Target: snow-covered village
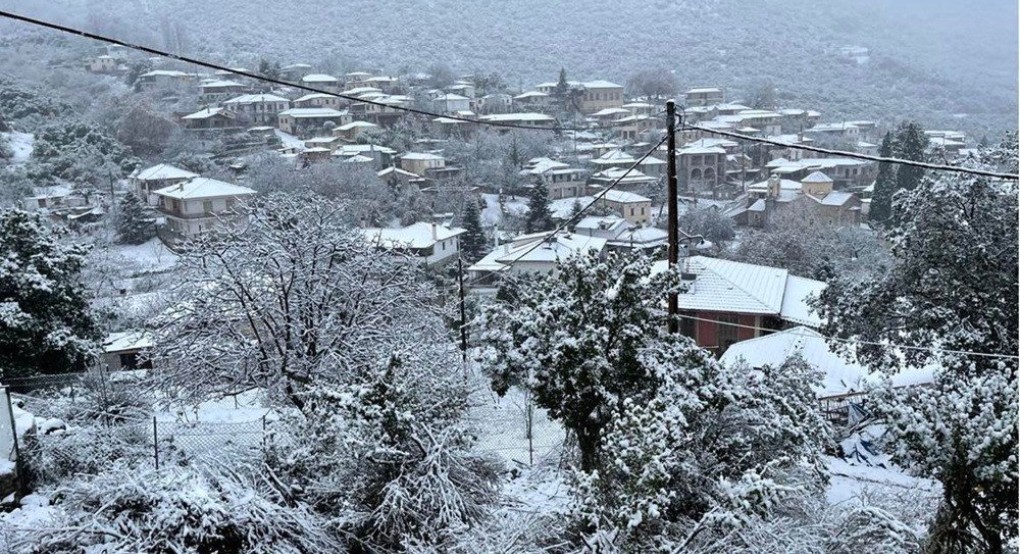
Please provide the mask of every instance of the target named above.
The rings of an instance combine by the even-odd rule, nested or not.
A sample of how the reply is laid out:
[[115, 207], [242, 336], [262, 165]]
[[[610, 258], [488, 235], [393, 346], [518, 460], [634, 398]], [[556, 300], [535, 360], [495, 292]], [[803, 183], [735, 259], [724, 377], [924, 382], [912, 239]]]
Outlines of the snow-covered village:
[[306, 3], [172, 0], [0, 0], [0, 553], [23, 554], [417, 554], [1002, 553], [1019, 551], [1018, 524], [1018, 15], [1016, 2], [995, 0], [975, 6], [947, 0], [860, 0], [852, 3], [592, 0], [583, 4], [542, 0]]

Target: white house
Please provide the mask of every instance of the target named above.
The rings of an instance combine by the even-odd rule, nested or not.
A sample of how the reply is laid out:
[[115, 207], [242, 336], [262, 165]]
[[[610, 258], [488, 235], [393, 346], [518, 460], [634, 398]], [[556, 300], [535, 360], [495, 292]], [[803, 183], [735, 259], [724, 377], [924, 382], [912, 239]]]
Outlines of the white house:
[[601, 253], [605, 249], [607, 240], [603, 238], [565, 232], [554, 233], [550, 232], [542, 232], [517, 237], [510, 243], [500, 246], [467, 269], [474, 279], [490, 285], [495, 284], [499, 274], [506, 272], [514, 274], [530, 274], [534, 273], [545, 274], [556, 271], [559, 263], [575, 254], [592, 251]]
[[256, 193], [252, 189], [201, 176], [154, 191], [159, 200], [158, 210], [164, 221], [160, 228], [163, 237], [173, 241], [190, 239], [215, 230], [239, 226], [247, 221], [247, 217], [240, 209], [240, 203]]
[[171, 165], [162, 163], [150, 167], [138, 170], [131, 175], [130, 179], [138, 195], [147, 201], [149, 205], [156, 206], [160, 198], [153, 193], [157, 190], [198, 177], [199, 175]]
[[419, 257], [424, 258], [425, 264], [431, 266], [448, 262], [455, 259], [459, 254], [459, 237], [467, 231], [463, 228], [451, 227], [434, 223], [420, 222], [401, 228], [368, 228], [361, 230], [368, 242], [383, 248], [401, 251], [408, 251]]

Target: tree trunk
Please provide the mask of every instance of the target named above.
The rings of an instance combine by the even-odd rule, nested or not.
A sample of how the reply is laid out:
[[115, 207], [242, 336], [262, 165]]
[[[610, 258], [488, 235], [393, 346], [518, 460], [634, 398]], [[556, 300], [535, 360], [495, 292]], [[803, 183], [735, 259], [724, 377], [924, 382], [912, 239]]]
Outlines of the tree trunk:
[[576, 434], [581, 457], [581, 469], [586, 472], [591, 472], [599, 468], [599, 458], [598, 453], [600, 438], [600, 427], [593, 425], [587, 425], [578, 429]]

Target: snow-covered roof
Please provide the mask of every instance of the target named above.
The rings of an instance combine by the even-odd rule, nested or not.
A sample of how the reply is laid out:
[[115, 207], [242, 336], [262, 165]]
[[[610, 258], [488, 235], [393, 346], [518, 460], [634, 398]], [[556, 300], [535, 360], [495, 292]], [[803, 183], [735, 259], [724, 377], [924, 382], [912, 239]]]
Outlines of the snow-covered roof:
[[420, 222], [401, 228], [368, 228], [361, 230], [368, 242], [390, 248], [395, 247], [406, 247], [417, 249], [432, 247], [436, 242], [458, 236], [466, 232], [463, 228], [451, 227], [425, 222]]
[[167, 164], [161, 163], [138, 171], [134, 176], [135, 179], [146, 181], [151, 180], [186, 179], [190, 179], [198, 176], [198, 174]]
[[[606, 244], [606, 239], [565, 232], [556, 233], [544, 232], [518, 237], [511, 243], [502, 245], [468, 268], [471, 271], [500, 271], [516, 263], [543, 263], [554, 264], [580, 252], [599, 251], [603, 250]], [[535, 248], [536, 241], [542, 242]]]
[[200, 84], [199, 87], [204, 89], [213, 88], [245, 87], [244, 85], [235, 81], [223, 80], [216, 80], [205, 82]]
[[298, 98], [294, 100], [295, 103], [299, 102], [303, 102], [315, 99], [326, 98], [340, 98], [334, 95], [322, 93], [311, 93]]
[[686, 143], [683, 148], [693, 147], [708, 148], [734, 148], [739, 146], [738, 142], [727, 139], [719, 138], [704, 138]]
[[159, 76], [174, 77], [187, 77], [190, 75], [182, 71], [170, 70], [154, 70], [142, 74], [138, 77], [155, 77]]
[[833, 183], [832, 179], [824, 173], [820, 171], [815, 171], [810, 174], [801, 180], [802, 183]]
[[634, 157], [622, 150], [614, 149], [593, 160], [592, 163], [599, 165], [633, 163], [636, 161]]
[[357, 128], [374, 128], [379, 126], [376, 124], [364, 121], [352, 121], [352, 122], [342, 125], [336, 128], [337, 130], [345, 131]]
[[854, 193], [846, 191], [833, 191], [828, 193], [825, 197], [821, 199], [820, 204], [827, 206], [841, 206], [845, 204], [855, 196]]
[[604, 80], [595, 80], [591, 81], [582, 82], [581, 85], [586, 88], [623, 88], [623, 86], [615, 83]]
[[626, 229], [629, 224], [626, 219], [617, 215], [610, 215], [606, 216], [586, 216], [579, 220], [574, 226], [575, 231], [589, 231], [586, 234], [597, 231], [606, 231], [611, 233], [614, 238], [620, 232]]
[[686, 146], [677, 151], [678, 155], [693, 155], [716, 154], [725, 154], [726, 152], [723, 148], [715, 146], [706, 147], [702, 146]]
[[626, 114], [631, 114], [630, 110], [622, 108], [606, 108], [591, 114], [594, 117], [601, 117], [613, 115]]
[[531, 98], [549, 97], [549, 94], [538, 91], [528, 91], [512, 97], [515, 100], [521, 100]]
[[104, 351], [110, 353], [131, 350], [138, 350], [146, 348], [151, 348], [154, 344], [152, 335], [144, 331], [131, 331], [127, 332], [110, 333], [103, 342]]
[[396, 151], [388, 147], [372, 144], [345, 144], [336, 149], [335, 154], [340, 155], [351, 155], [360, 154], [368, 152], [379, 152], [385, 154], [395, 154]]
[[438, 96], [433, 100], [446, 101], [461, 101], [470, 100], [469, 98], [456, 94], [452, 93], [449, 93]]
[[[810, 295], [819, 293], [825, 286], [823, 282], [791, 276], [787, 270], [783, 269], [699, 256], [694, 256], [683, 260], [685, 272], [697, 275], [693, 287], [680, 296], [680, 304], [684, 310], [770, 315], [774, 315], [795, 323], [820, 327], [822, 321], [812, 313], [806, 301]], [[666, 261], [655, 263], [653, 272], [665, 271], [668, 266]]]
[[[834, 396], [863, 390], [868, 383], [882, 378], [872, 373], [867, 368], [832, 351], [828, 339], [813, 329], [801, 325], [760, 337], [738, 342], [730, 346], [719, 359], [721, 363], [730, 366], [743, 362], [753, 369], [769, 366], [776, 369], [795, 354], [799, 354], [809, 365], [822, 373], [822, 380], [814, 389], [818, 397]], [[904, 386], [931, 383], [934, 367], [928, 366], [920, 369], [908, 368], [892, 376], [891, 381], [894, 386]]]
[[706, 87], [704, 88], [695, 88], [687, 90], [684, 94], [693, 94], [716, 93], [722, 93], [721, 89], [712, 87]]
[[555, 121], [555, 118], [546, 114], [529, 112], [521, 113], [493, 114], [479, 117], [481, 121], [499, 122], [536, 122]]
[[620, 180], [620, 183], [649, 182], [654, 182], [655, 178], [649, 176], [638, 170], [634, 169], [629, 171], [625, 168], [613, 167], [593, 174], [592, 177], [596, 179], [609, 180]]
[[442, 156], [437, 155], [428, 153], [413, 152], [402, 155], [400, 158], [402, 159], [413, 160], [445, 160]]
[[374, 162], [373, 158], [362, 155], [356, 155], [345, 158], [341, 163], [367, 163]]
[[391, 174], [402, 175], [414, 179], [421, 179], [421, 177], [414, 173], [398, 168], [394, 166], [389, 167], [377, 172], [377, 176], [381, 177], [385, 177]]
[[248, 104], [260, 102], [288, 102], [288, 99], [274, 94], [249, 94], [247, 95], [243, 95], [223, 101], [224, 104]]
[[650, 199], [639, 194], [624, 191], [614, 190], [609, 190], [604, 193], [602, 197], [605, 201], [620, 203], [632, 203], [651, 202]]
[[301, 78], [301, 82], [336, 82], [339, 80], [335, 77], [330, 75], [322, 74], [309, 74]]
[[197, 177], [187, 181], [157, 190], [155, 194], [172, 198], [184, 200], [249, 195], [256, 193], [253, 189], [205, 177]]
[[227, 116], [229, 113], [225, 108], [219, 107], [213, 108], [205, 108], [199, 111], [182, 117], [185, 120], [198, 120], [210, 118], [219, 115]]
[[521, 170], [520, 174], [524, 175], [528, 174], [535, 175], [541, 175], [552, 170], [569, 168], [568, 164], [545, 157], [538, 158], [535, 158], [529, 161], [525, 169]]
[[344, 113], [334, 109], [326, 107], [313, 107], [309, 108], [292, 108], [281, 112], [277, 115], [298, 118], [315, 118], [338, 117], [342, 117]]

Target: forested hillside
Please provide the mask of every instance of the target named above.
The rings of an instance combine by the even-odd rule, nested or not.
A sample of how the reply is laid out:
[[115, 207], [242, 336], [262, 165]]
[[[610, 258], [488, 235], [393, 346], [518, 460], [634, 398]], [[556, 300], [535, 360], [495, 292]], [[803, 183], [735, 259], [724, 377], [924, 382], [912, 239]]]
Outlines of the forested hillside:
[[[916, 118], [933, 127], [949, 125], [974, 132], [1015, 126], [1017, 107], [1017, 8], [1015, 2], [999, 0], [982, 1], [980, 10], [961, 2], [914, 0], [864, 0], [852, 2], [697, 0], [593, 0], [582, 2], [467, 0], [350, 0], [310, 4], [274, 0], [257, 6], [238, 0], [56, 0], [42, 4], [32, 0], [0, 0], [0, 4], [28, 13], [67, 21], [142, 41], [249, 66], [263, 56], [285, 63], [307, 61], [326, 71], [372, 67], [396, 73], [402, 69], [426, 70], [437, 63], [461, 72], [501, 72], [514, 87], [554, 79], [561, 65], [576, 78], [604, 78], [623, 82], [635, 70], [655, 68], [675, 70], [682, 86], [713, 85], [726, 87], [735, 100], [768, 81], [776, 85], [785, 104], [814, 107], [832, 117], [897, 119]], [[839, 46], [860, 46], [870, 49], [870, 62], [861, 65], [838, 55]]]

